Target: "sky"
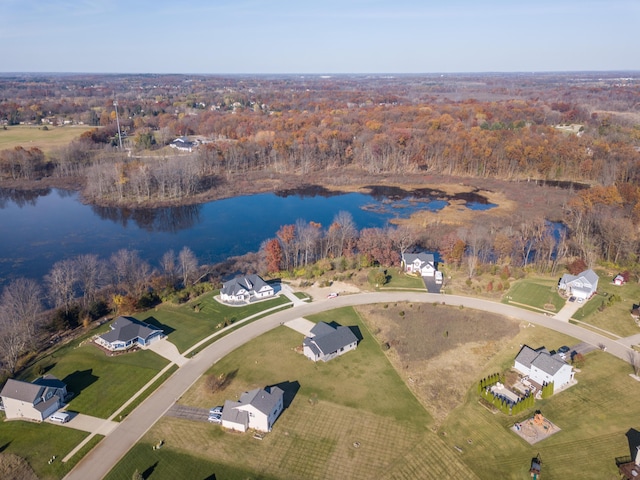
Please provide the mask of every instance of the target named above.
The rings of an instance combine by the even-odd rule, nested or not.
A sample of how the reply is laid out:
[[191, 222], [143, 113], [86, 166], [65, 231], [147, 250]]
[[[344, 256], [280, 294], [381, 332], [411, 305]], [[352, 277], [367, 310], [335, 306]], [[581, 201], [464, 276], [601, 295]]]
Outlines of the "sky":
[[520, 72], [640, 70], [640, 0], [632, 0], [285, 0], [0, 0], [0, 72], [174, 73], [230, 74], [275, 73], [280, 74]]

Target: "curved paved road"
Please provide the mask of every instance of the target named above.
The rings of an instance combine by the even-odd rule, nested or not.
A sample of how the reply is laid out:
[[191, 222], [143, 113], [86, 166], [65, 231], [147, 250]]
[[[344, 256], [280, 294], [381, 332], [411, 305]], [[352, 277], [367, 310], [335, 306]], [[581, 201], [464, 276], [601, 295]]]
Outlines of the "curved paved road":
[[608, 352], [623, 360], [628, 362], [634, 351], [620, 343], [575, 325], [540, 314], [508, 305], [481, 299], [451, 295], [432, 294], [421, 292], [375, 292], [341, 296], [334, 299], [324, 299], [279, 312], [249, 324], [216, 341], [187, 362], [170, 378], [123, 421], [88, 454], [76, 466], [64, 479], [69, 480], [81, 480], [103, 478], [127, 452], [210, 366], [237, 348], [264, 333], [286, 322], [302, 316], [310, 315], [339, 307], [404, 301], [411, 302], [442, 303], [487, 311], [540, 325], [555, 330], [596, 346], [602, 344], [606, 346]]

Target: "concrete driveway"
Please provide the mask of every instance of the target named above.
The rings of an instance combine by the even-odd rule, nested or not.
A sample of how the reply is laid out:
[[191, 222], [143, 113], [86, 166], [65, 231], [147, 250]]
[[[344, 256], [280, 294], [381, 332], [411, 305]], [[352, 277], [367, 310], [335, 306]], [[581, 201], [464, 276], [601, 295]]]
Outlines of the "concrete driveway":
[[300, 333], [306, 337], [311, 336], [311, 330], [316, 324], [306, 319], [300, 317], [287, 322], [284, 325]]
[[183, 366], [188, 360], [188, 359], [181, 355], [178, 350], [176, 346], [172, 343], [165, 338], [158, 340], [154, 342], [146, 348], [152, 351], [174, 363], [179, 366]]
[[576, 311], [584, 305], [584, 303], [578, 303], [577, 301], [571, 302], [567, 301], [561, 310], [555, 314], [553, 318], [561, 321], [568, 322], [572, 318]]
[[109, 435], [118, 425], [118, 423], [113, 421], [103, 419], [75, 412], [66, 411], [64, 412], [69, 414], [71, 418], [67, 423], [61, 423], [47, 420], [48, 423], [51, 423], [69, 428], [102, 435]]

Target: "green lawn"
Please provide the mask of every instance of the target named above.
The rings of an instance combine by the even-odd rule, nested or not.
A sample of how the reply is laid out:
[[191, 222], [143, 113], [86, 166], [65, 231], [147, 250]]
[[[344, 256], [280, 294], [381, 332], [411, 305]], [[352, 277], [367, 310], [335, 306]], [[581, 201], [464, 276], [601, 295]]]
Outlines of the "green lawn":
[[[598, 271], [600, 278], [598, 284], [598, 294], [585, 303], [574, 315], [574, 319], [585, 322], [623, 337], [640, 333], [640, 328], [631, 317], [630, 312], [634, 304], [640, 303], [640, 284], [636, 282], [631, 282], [621, 286], [616, 286], [611, 283], [613, 276], [607, 275], [602, 271]], [[622, 300], [617, 302], [601, 311], [597, 310], [608, 297], [614, 294], [620, 296]]]
[[[225, 321], [236, 322], [267, 309], [288, 303], [290, 301], [284, 296], [279, 296], [273, 299], [241, 307], [232, 307], [224, 305], [213, 299], [218, 292], [207, 293], [194, 300], [183, 305], [177, 306], [169, 304], [162, 304], [152, 310], [135, 315], [137, 319], [162, 327], [168, 335], [168, 340], [175, 344], [179, 351], [182, 352], [210, 335], [223, 326]], [[195, 311], [197, 306], [200, 311]]]
[[[86, 432], [47, 423], [35, 423], [23, 421], [2, 421], [0, 425], [0, 450], [4, 453], [12, 453], [26, 459], [41, 480], [61, 479], [75, 464], [81, 456], [77, 454], [70, 462], [63, 464], [60, 460], [88, 435]], [[55, 455], [56, 459], [50, 466], [47, 462]]]
[[[531, 458], [540, 453], [543, 464], [542, 478], [573, 478], [579, 470], [585, 478], [611, 479], [617, 478], [614, 457], [630, 454], [625, 433], [630, 427], [637, 427], [637, 399], [640, 394], [640, 383], [628, 377], [632, 367], [614, 357], [599, 351], [587, 355], [584, 370], [576, 375], [579, 384], [546, 400], [538, 401], [532, 410], [517, 417], [510, 417], [500, 413], [493, 414], [479, 404], [474, 387], [469, 391], [465, 403], [450, 415], [440, 431], [446, 432], [445, 441], [451, 446], [458, 445], [464, 448], [463, 460], [482, 478], [520, 479], [527, 478]], [[530, 417], [535, 409], [540, 409], [545, 416], [562, 430], [535, 445], [530, 445], [508, 429], [512, 424]], [[550, 340], [547, 344], [555, 344], [558, 340]]]
[[167, 365], [168, 361], [151, 351], [141, 351], [110, 357], [89, 342], [79, 346], [77, 341], [42, 359], [21, 376], [23, 380], [31, 381], [37, 376], [33, 372], [41, 365], [46, 372], [55, 376], [66, 383], [68, 391], [76, 394], [69, 404], [69, 410], [104, 418], [110, 415]]
[[[232, 468], [226, 465], [193, 456], [168, 448], [163, 448], [153, 451], [152, 444], [143, 442], [135, 445], [115, 469], [106, 476], [104, 480], [130, 480], [137, 469], [145, 479], [161, 480], [198, 479], [244, 480], [254, 478], [253, 472], [239, 468]], [[275, 480], [274, 477], [260, 475], [259, 478], [263, 480]]]
[[[269, 434], [262, 441], [254, 440], [250, 434], [225, 433], [219, 426], [167, 417], [163, 417], [143, 439], [136, 449], [131, 451], [107, 478], [112, 479], [129, 478], [136, 468], [141, 471], [158, 461], [158, 478], [169, 478], [170, 472], [160, 474], [163, 451], [154, 459], [148, 447], [162, 438], [166, 443], [166, 454], [172, 458], [174, 471], [207, 461], [205, 469], [212, 465], [218, 478], [281, 478], [285, 479], [368, 478], [413, 478], [418, 471], [422, 478], [475, 478], [473, 474], [431, 430], [433, 420], [405, 385], [352, 308], [343, 308], [312, 317], [313, 321], [334, 321], [342, 325], [357, 326], [363, 339], [356, 350], [327, 362], [313, 363], [295, 349], [301, 345], [302, 335], [285, 327], [279, 327], [247, 344], [220, 360], [179, 400], [181, 404], [207, 408], [235, 398], [248, 389], [278, 384], [284, 389], [287, 407]], [[212, 393], [206, 390], [206, 376], [226, 373], [231, 380], [225, 390]], [[203, 470], [196, 475], [209, 473]]]
[[[565, 300], [557, 293], [557, 279], [539, 277], [524, 279], [513, 284], [509, 290], [502, 299], [503, 303], [515, 303], [533, 307], [533, 309], [543, 310], [551, 312], [558, 312], [564, 306]], [[552, 305], [554, 308], [547, 308]]]
[[65, 146], [85, 132], [96, 127], [80, 126], [71, 126], [59, 127], [47, 126], [48, 130], [43, 130], [41, 126], [21, 126], [8, 126], [6, 130], [0, 129], [0, 150], [11, 149], [20, 146], [25, 148], [38, 147], [45, 153], [49, 153], [56, 148]]
[[394, 269], [389, 269], [387, 273], [390, 279], [382, 288], [396, 288], [425, 289], [425, 284], [421, 277], [418, 277], [405, 274]]

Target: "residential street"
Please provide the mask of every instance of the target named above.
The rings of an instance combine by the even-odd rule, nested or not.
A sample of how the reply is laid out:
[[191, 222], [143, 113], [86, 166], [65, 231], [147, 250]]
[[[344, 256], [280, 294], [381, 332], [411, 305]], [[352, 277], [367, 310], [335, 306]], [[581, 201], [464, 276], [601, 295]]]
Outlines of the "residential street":
[[476, 298], [418, 292], [377, 292], [340, 296], [333, 299], [324, 299], [310, 303], [297, 302], [294, 308], [278, 312], [249, 324], [220, 339], [183, 364], [180, 369], [100, 442], [64, 479], [71, 480], [81, 480], [103, 478], [127, 452], [210, 366], [240, 346], [266, 332], [291, 320], [340, 307], [376, 303], [407, 302], [443, 303], [492, 312], [546, 327], [571, 336], [579, 340], [596, 346], [605, 345], [608, 353], [628, 362], [633, 351], [622, 343], [561, 320], [508, 305]]

